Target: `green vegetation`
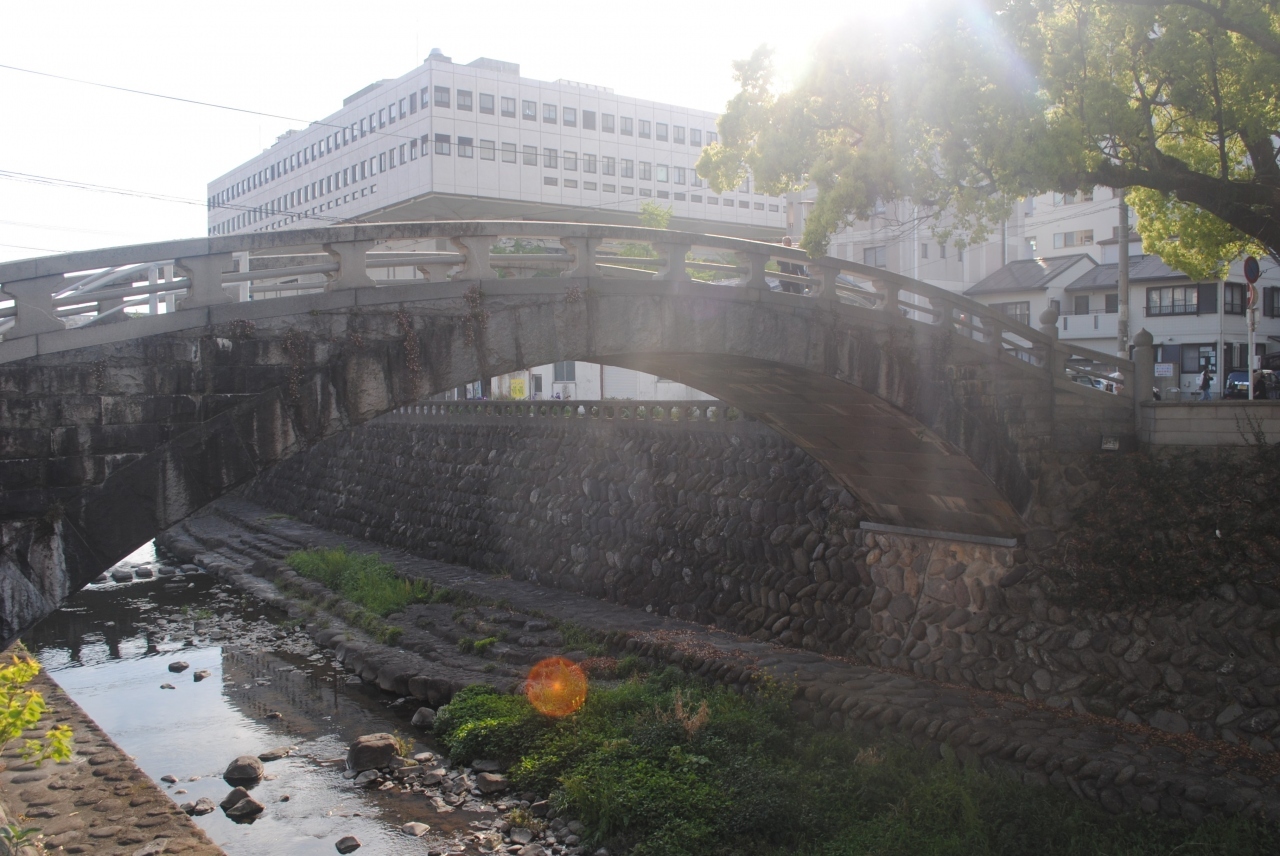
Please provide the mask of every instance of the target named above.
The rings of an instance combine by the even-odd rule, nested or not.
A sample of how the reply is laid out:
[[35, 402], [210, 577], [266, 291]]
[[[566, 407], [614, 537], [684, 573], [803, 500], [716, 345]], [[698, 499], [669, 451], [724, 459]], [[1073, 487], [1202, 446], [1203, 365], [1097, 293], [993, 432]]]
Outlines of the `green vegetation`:
[[469, 637], [461, 637], [456, 644], [460, 652], [465, 653], [473, 653], [478, 656], [482, 656], [494, 645], [499, 641], [498, 636], [490, 636], [478, 640], [474, 640]]
[[[34, 659], [13, 655], [10, 664], [0, 667], [0, 751], [7, 747], [9, 743], [37, 725], [48, 708], [40, 692], [23, 688], [40, 672], [40, 666]], [[72, 754], [72, 730], [67, 726], [61, 725], [48, 730], [42, 739], [29, 739], [24, 741], [22, 755], [24, 760], [40, 765], [46, 759], [62, 762], [69, 760]]]
[[26, 848], [38, 848], [34, 852], [45, 852], [39, 845], [38, 835], [41, 829], [35, 828], [24, 828], [16, 823], [10, 823], [0, 827], [0, 856], [17, 856]]
[[593, 657], [603, 656], [608, 652], [602, 634], [595, 632], [575, 623], [566, 621], [558, 624], [557, 629], [567, 650], [579, 650]]
[[558, 721], [537, 713], [522, 695], [500, 695], [489, 687], [469, 686], [440, 711], [434, 728], [455, 761], [497, 757], [512, 763], [509, 775], [516, 787], [550, 795], [557, 807], [584, 821], [591, 845], [605, 843], [613, 853], [641, 856], [863, 856], [957, 856], [1009, 854], [1141, 856], [1179, 852], [1238, 856], [1273, 852], [1272, 831], [1244, 820], [1211, 821], [1198, 828], [1137, 815], [1114, 817], [1074, 797], [961, 768], [948, 748], [941, 759], [896, 743], [869, 744], [842, 733], [819, 731], [798, 723], [789, 711], [786, 687], [746, 697], [696, 684], [674, 668], [630, 680], [615, 689], [592, 689], [582, 710]]
[[287, 557], [287, 563], [302, 576], [316, 580], [348, 600], [379, 616], [385, 616], [402, 609], [412, 603], [433, 601], [433, 587], [421, 580], [407, 580], [398, 576], [392, 566], [381, 561], [379, 555], [350, 553], [343, 547], [331, 548], [319, 548], [295, 552]]

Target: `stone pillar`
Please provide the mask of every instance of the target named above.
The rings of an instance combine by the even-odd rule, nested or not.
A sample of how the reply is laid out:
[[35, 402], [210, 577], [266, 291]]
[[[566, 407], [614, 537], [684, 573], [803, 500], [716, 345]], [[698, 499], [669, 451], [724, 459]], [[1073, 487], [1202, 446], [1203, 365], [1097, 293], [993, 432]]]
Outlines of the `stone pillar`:
[[1062, 361], [1058, 352], [1057, 345], [1059, 334], [1057, 323], [1059, 316], [1059, 309], [1051, 303], [1048, 308], [1041, 313], [1039, 317], [1040, 326], [1039, 331], [1050, 339], [1044, 357], [1045, 368], [1049, 371], [1051, 382], [1055, 382], [1060, 378], [1063, 368]]
[[328, 244], [323, 245], [323, 249], [338, 265], [338, 271], [326, 274], [327, 280], [325, 286], [326, 291], [344, 290], [354, 288], [373, 287], [377, 285], [367, 272], [367, 253], [377, 243], [373, 241], [354, 241]]
[[1142, 429], [1141, 404], [1155, 400], [1153, 390], [1156, 380], [1154, 372], [1154, 336], [1144, 328], [1135, 335], [1133, 340], [1134, 344], [1133, 358], [1135, 370], [1134, 375], [1130, 380], [1133, 385], [1133, 397], [1135, 409], [1135, 429], [1140, 435]]
[[456, 248], [463, 254], [464, 262], [461, 270], [453, 276], [455, 280], [475, 280], [498, 279], [497, 272], [493, 270], [490, 260], [490, 251], [497, 236], [461, 236], [450, 239]]
[[574, 257], [574, 268], [561, 272], [561, 278], [590, 277], [596, 277], [600, 275], [597, 265], [596, 252], [601, 242], [598, 238], [566, 236], [560, 239], [560, 243]]
[[187, 294], [178, 305], [178, 309], [186, 309], [237, 302], [222, 286], [222, 274], [231, 268], [232, 253], [219, 253], [209, 255], [175, 260], [175, 266], [188, 280]]
[[748, 281], [744, 284], [748, 287], [765, 290], [770, 290], [765, 277], [767, 265], [770, 259], [769, 255], [764, 253], [740, 252], [736, 256], [749, 268]]
[[840, 268], [830, 265], [814, 264], [807, 266], [811, 276], [816, 271], [817, 277], [821, 283], [820, 289], [815, 296], [820, 300], [833, 303], [839, 302], [836, 292], [837, 278], [840, 273]]
[[655, 243], [654, 247], [659, 256], [659, 267], [653, 278], [670, 280], [672, 282], [686, 282], [691, 280], [685, 265], [686, 256], [691, 248], [689, 244], [665, 243]]
[[65, 329], [65, 322], [56, 316], [53, 301], [53, 293], [69, 284], [63, 275], [55, 275], [13, 282], [4, 283], [0, 290], [15, 301], [15, 324], [4, 333], [4, 339], [9, 340]]

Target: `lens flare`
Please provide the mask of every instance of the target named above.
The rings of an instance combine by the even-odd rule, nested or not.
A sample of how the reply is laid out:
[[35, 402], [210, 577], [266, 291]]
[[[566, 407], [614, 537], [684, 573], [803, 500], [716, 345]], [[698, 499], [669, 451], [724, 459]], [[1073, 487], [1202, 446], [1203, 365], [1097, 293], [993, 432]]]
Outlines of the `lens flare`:
[[542, 660], [533, 666], [525, 683], [525, 695], [536, 710], [548, 716], [557, 717], [568, 716], [580, 708], [586, 699], [588, 680], [584, 671], [571, 661], [561, 657], [553, 657]]

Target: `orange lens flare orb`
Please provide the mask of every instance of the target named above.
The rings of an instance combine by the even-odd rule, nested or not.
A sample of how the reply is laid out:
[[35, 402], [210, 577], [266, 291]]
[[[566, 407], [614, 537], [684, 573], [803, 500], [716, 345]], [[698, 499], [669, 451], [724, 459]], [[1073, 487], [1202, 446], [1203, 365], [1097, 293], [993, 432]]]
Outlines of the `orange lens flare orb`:
[[525, 693], [532, 706], [542, 714], [553, 717], [565, 717], [577, 711], [585, 701], [588, 683], [586, 673], [571, 661], [561, 657], [552, 657], [540, 661], [532, 667], [525, 684]]

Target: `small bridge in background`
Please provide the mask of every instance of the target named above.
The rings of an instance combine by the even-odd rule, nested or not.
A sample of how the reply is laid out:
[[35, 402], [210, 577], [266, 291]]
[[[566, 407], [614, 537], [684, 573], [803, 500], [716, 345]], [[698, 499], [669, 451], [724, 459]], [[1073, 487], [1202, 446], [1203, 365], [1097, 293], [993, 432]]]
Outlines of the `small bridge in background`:
[[[1133, 384], [1116, 396], [1070, 381], [1068, 372], [1101, 375], [1101, 365], [1134, 377], [1132, 362], [1059, 342], [1053, 322], [1038, 330], [958, 295], [884, 270], [758, 242], [671, 231], [565, 223], [466, 221], [333, 227], [114, 248], [0, 264], [0, 566], [0, 638], [6, 644], [111, 564], [194, 511], [324, 437], [473, 380], [567, 359], [630, 367], [688, 383], [774, 429], [807, 451], [856, 497], [872, 522], [929, 531], [1018, 538], [1035, 521], [1041, 473], [1099, 449], [1105, 436], [1130, 449], [1135, 443]], [[770, 280], [793, 283], [795, 294], [770, 289]], [[777, 273], [773, 261], [806, 273]]]

